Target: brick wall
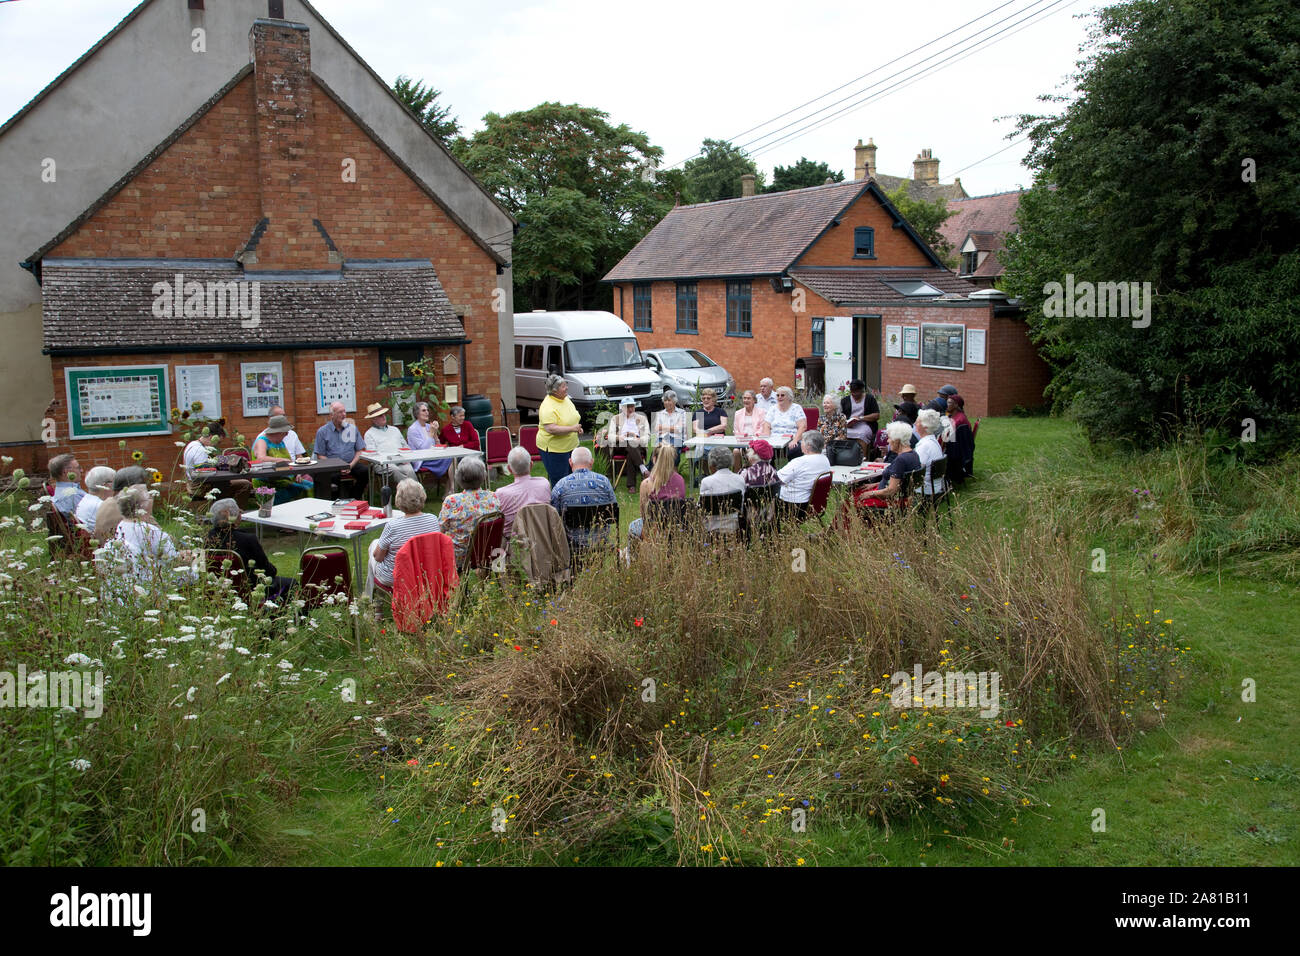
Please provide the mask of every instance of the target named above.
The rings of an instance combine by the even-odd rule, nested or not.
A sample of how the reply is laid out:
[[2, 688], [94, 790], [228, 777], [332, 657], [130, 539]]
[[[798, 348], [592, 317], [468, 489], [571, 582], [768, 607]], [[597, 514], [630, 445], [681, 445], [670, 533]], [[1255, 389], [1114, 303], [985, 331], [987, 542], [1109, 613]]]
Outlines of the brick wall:
[[[872, 266], [929, 267], [933, 265], [903, 229], [894, 227], [892, 218], [874, 198], [868, 195], [852, 206], [842, 217], [839, 224], [828, 229], [797, 261], [797, 265], [806, 266], [824, 265], [833, 266], [862, 265]], [[874, 228], [874, 243], [875, 259], [854, 259], [855, 227], [868, 226]]]
[[[490, 307], [497, 280], [495, 261], [314, 81], [309, 86], [311, 135], [298, 143], [310, 142], [310, 154], [280, 171], [300, 194], [308, 194], [318, 216], [344, 260], [382, 258], [431, 260], [448, 297], [462, 319], [470, 345], [465, 348], [465, 394], [486, 394], [499, 415], [500, 377], [497, 317]], [[257, 83], [251, 74], [229, 91], [209, 111], [49, 255], [63, 257], [231, 258], [245, 246], [263, 213], [262, 168], [259, 164]], [[314, 227], [304, 227], [301, 235], [285, 236], [285, 243], [313, 251], [313, 268], [326, 268], [324, 240]], [[298, 358], [307, 372], [301, 382], [292, 379], [295, 406], [314, 411], [311, 352]], [[166, 356], [69, 359], [64, 365], [176, 363]], [[65, 392], [61, 364], [55, 364], [56, 393], [62, 404]], [[273, 353], [260, 353], [243, 361], [282, 360], [289, 376], [289, 359], [270, 358]], [[355, 181], [345, 181], [343, 160], [355, 160]], [[358, 363], [358, 401], [364, 406], [368, 399]], [[214, 364], [215, 356], [188, 357], [183, 364]], [[223, 405], [240, 395], [223, 385]], [[258, 244], [261, 265], [272, 248]], [[377, 368], [374, 349], [364, 351]], [[64, 420], [59, 434], [68, 434]]]
[[1017, 405], [1030, 409], [1041, 406], [1045, 401], [1043, 393], [1050, 379], [1050, 367], [1041, 357], [1030, 339], [1027, 324], [1022, 320], [1005, 317], [994, 317], [989, 336], [990, 375], [991, 390], [988, 415], [1006, 415]]
[[[903, 384], [913, 384], [917, 390], [917, 402], [922, 405], [936, 396], [938, 389], [947, 383], [956, 387], [964, 399], [966, 413], [972, 418], [988, 414], [991, 365], [966, 364], [964, 371], [929, 368], [923, 368], [919, 359], [893, 358], [886, 356], [882, 359], [882, 392], [895, 398]], [[917, 305], [882, 309], [882, 336], [887, 325], [920, 326], [924, 323], [963, 324], [968, 329], [989, 329], [991, 311], [988, 307], [974, 308], [944, 308]], [[993, 351], [992, 335], [986, 337], [986, 359]]]
[[[248, 448], [265, 425], [265, 415], [244, 417], [242, 403], [241, 363], [281, 362], [286, 413], [303, 443], [310, 450], [316, 430], [328, 420], [328, 415], [316, 413], [315, 361], [351, 359], [355, 366], [357, 412], [348, 412], [364, 433], [366, 425], [363, 419], [367, 405], [375, 401], [390, 405], [390, 392], [379, 387], [380, 371], [377, 348], [341, 348], [333, 349], [286, 351], [174, 353], [143, 356], [53, 357], [53, 384], [57, 402], [55, 416], [62, 441], [48, 453], [74, 452], [84, 470], [101, 463], [117, 468], [131, 463], [129, 454], [137, 449], [145, 453], [147, 465], [157, 468], [170, 478], [180, 459], [179, 434], [70, 440], [64, 369], [69, 368], [167, 364], [169, 397], [173, 407], [177, 401], [175, 366], [182, 365], [219, 365], [222, 416], [226, 419], [229, 441], [219, 443], [224, 447], [236, 445], [235, 434], [243, 433]], [[458, 350], [426, 348], [425, 354], [439, 363], [445, 354]], [[126, 450], [119, 447], [120, 440], [126, 440]]]

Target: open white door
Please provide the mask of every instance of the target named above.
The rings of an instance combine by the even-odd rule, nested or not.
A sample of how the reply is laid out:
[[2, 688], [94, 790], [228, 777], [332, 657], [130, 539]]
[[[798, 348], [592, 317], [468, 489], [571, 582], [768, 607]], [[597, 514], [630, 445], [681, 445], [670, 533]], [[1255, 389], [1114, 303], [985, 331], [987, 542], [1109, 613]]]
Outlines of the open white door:
[[833, 392], [853, 378], [853, 318], [849, 316], [825, 317], [825, 384], [828, 392]]

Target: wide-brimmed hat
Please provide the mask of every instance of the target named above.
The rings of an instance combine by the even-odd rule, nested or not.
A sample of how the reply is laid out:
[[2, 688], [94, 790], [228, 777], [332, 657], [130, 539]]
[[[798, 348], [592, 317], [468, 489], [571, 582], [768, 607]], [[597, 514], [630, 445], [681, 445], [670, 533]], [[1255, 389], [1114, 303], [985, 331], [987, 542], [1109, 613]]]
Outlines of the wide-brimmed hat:
[[626, 407], [631, 406], [635, 408], [637, 403], [635, 399], [631, 397], [626, 397], [620, 401], [620, 407]]
[[915, 396], [917, 392], [915, 386], [911, 384], [905, 384], [899, 391], [900, 396], [911, 395]]
[[368, 405], [366, 414], [363, 418], [372, 419], [382, 414], [385, 415], [389, 412], [389, 408], [384, 406], [380, 403], [376, 402]]
[[266, 431], [268, 433], [287, 432], [293, 429], [286, 415], [276, 415], [270, 417], [267, 422]]
[[770, 443], [763, 439], [755, 439], [749, 443], [749, 448], [755, 452], [761, 460], [771, 461], [774, 454], [773, 449]]

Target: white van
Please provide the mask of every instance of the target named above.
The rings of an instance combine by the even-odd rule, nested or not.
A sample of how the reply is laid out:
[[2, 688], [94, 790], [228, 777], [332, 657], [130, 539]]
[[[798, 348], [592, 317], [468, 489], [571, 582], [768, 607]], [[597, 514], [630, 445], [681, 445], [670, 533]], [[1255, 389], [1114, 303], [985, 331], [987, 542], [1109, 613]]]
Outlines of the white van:
[[546, 396], [545, 380], [551, 371], [563, 375], [568, 383], [568, 396], [587, 422], [598, 407], [610, 407], [629, 397], [636, 401], [637, 409], [648, 414], [662, 408], [662, 389], [659, 376], [647, 368], [635, 336], [627, 324], [612, 313], [599, 311], [576, 311], [556, 312], [538, 311], [514, 314], [516, 405], [535, 411]]

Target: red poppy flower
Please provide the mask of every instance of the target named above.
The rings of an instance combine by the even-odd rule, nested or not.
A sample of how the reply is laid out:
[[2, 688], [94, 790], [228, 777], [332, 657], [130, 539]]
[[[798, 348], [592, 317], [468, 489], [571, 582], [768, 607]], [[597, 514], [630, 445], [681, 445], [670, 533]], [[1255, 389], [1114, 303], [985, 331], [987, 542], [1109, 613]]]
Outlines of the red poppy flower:
[[557, 624], [557, 620], [553, 618], [553, 619], [549, 620], [551, 625], [555, 625]]
[[514, 645], [514, 649], [517, 651], [522, 651], [522, 647], [518, 645]]
[[964, 600], [968, 600], [968, 595], [964, 594], [960, 596], [960, 599]]
[[407, 765], [412, 766], [418, 766], [419, 763], [418, 759], [412, 758], [407, 761]]
[[914, 765], [919, 765], [919, 760], [913, 755], [909, 755], [908, 760]]
[[1015, 726], [1013, 721], [1012, 720], [1008, 720], [1005, 722], [1005, 726], [1010, 727], [1011, 727]]
[[639, 627], [643, 626], [643, 618], [637, 618], [633, 620], [634, 626]]

